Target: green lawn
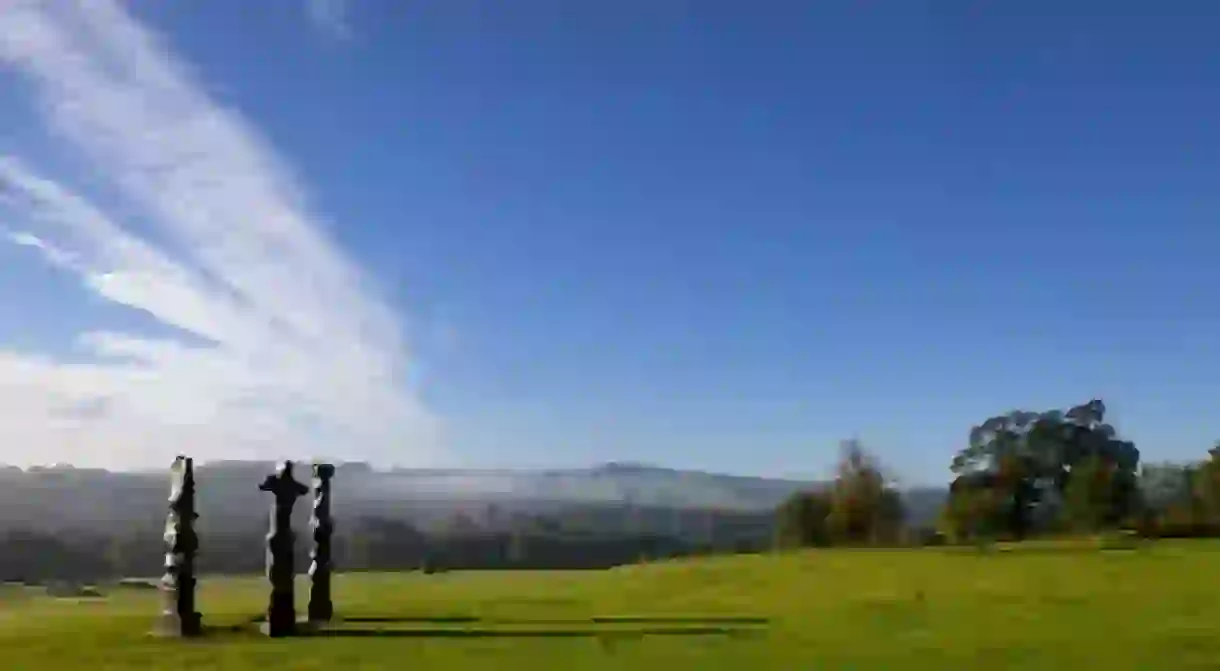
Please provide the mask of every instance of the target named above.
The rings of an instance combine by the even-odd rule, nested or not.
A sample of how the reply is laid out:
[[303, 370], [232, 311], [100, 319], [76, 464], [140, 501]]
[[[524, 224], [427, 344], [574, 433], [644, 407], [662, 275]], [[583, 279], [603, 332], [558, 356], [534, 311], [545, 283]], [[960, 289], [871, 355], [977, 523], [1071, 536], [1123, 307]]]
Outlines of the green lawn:
[[[11, 587], [0, 588], [0, 669], [343, 669], [546, 670], [885, 669], [1131, 669], [1220, 668], [1220, 544], [1165, 544], [1136, 551], [1061, 551], [1025, 548], [986, 554], [973, 550], [836, 551], [663, 563], [598, 572], [552, 572], [350, 575], [336, 578], [336, 608], [350, 620], [333, 636], [268, 641], [240, 626], [262, 611], [265, 588], [262, 579], [217, 579], [203, 583], [199, 604], [214, 632], [200, 641], [159, 640], [146, 636], [157, 611], [157, 593], [128, 588], [108, 590], [104, 600], [51, 599]], [[301, 589], [297, 601], [302, 611], [307, 594]]]

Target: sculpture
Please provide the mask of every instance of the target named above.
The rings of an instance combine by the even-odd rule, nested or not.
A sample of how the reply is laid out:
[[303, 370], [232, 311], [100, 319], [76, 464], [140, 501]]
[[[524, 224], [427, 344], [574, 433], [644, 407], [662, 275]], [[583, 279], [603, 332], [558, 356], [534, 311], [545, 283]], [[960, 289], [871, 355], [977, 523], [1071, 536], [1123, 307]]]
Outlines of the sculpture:
[[312, 623], [324, 623], [330, 621], [333, 615], [333, 604], [331, 596], [331, 579], [333, 568], [332, 564], [331, 541], [334, 528], [333, 520], [331, 516], [330, 483], [336, 469], [330, 464], [314, 464], [312, 481], [314, 498], [311, 522], [314, 544], [311, 553], [312, 560], [309, 571], [311, 582], [308, 610], [308, 620]]
[[291, 513], [297, 499], [308, 492], [308, 488], [293, 478], [293, 462], [285, 461], [276, 474], [269, 475], [259, 488], [274, 495], [270, 518], [270, 529], [267, 535], [267, 574], [271, 587], [267, 616], [263, 629], [266, 634], [273, 637], [289, 636], [296, 632], [295, 599], [294, 535], [291, 526]]
[[163, 596], [163, 607], [156, 633], [167, 636], [196, 636], [202, 633], [201, 614], [195, 611], [195, 558], [198, 547], [198, 539], [194, 529], [194, 523], [197, 516], [195, 509], [195, 486], [192, 458], [178, 455], [171, 468], [171, 487], [164, 539], [166, 544], [165, 569], [160, 585]]

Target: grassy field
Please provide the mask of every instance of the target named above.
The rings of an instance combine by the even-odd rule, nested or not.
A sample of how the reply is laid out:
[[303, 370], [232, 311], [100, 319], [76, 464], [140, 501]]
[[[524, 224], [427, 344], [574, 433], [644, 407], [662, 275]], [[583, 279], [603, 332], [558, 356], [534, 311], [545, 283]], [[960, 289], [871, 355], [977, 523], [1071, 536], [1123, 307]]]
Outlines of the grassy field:
[[1220, 668], [1220, 544], [1163, 544], [1135, 551], [1068, 551], [1052, 548], [1019, 548], [1011, 552], [981, 553], [975, 550], [837, 551], [661, 563], [596, 572], [552, 572], [346, 575], [336, 578], [336, 605], [347, 621], [331, 635], [288, 640], [265, 640], [246, 623], [261, 613], [266, 592], [261, 578], [205, 580], [199, 602], [213, 633], [198, 641], [158, 640], [147, 635], [157, 610], [157, 593], [130, 588], [104, 589], [104, 599], [55, 599], [16, 587], [0, 588], [0, 669], [29, 669], [431, 669], [460, 670], [731, 669], [1139, 669]]

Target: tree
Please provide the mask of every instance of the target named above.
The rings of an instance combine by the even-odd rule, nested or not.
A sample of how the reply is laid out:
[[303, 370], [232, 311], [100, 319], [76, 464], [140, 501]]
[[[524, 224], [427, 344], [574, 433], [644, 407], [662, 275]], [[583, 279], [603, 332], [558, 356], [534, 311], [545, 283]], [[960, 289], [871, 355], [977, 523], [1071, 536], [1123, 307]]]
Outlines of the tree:
[[827, 529], [835, 541], [850, 543], [872, 543], [895, 540], [901, 532], [905, 514], [900, 493], [892, 486], [875, 457], [866, 452], [857, 440], [843, 442], [841, 447], [842, 453], [835, 480], [830, 491], [830, 512], [827, 518]]
[[1220, 528], [1220, 441], [1208, 452], [1208, 459], [1200, 463], [1191, 471], [1191, 491], [1193, 502], [1193, 508], [1198, 524], [1212, 528]]
[[827, 527], [827, 518], [831, 510], [831, 495], [826, 489], [813, 490], [797, 492], [788, 497], [778, 508], [776, 512], [775, 539], [776, 545], [781, 548], [817, 547], [829, 545], [830, 537]]
[[1186, 537], [1211, 536], [1220, 533], [1220, 441], [1208, 452], [1208, 458], [1198, 462], [1177, 464], [1169, 463], [1143, 465], [1141, 469], [1139, 483], [1141, 509], [1138, 518], [1141, 534], [1157, 537]]
[[1062, 518], [1067, 528], [1076, 531], [1091, 531], [1104, 525], [1111, 506], [1113, 487], [1114, 467], [1096, 456], [1091, 456], [1074, 466], [1064, 491], [1063, 498]]
[[981, 472], [958, 477], [951, 485], [949, 494], [939, 520], [939, 530], [954, 541], [994, 538], [1004, 527], [1004, 509], [999, 490], [995, 485], [996, 477], [989, 473]]
[[[1040, 506], [1049, 505], [1052, 498], [1071, 499], [1088, 510], [1079, 513], [1090, 519], [1093, 526], [1114, 526], [1136, 509], [1139, 497], [1137, 472], [1140, 454], [1132, 442], [1119, 439], [1114, 427], [1104, 422], [1106, 409], [1103, 401], [1095, 399], [1065, 411], [1032, 412], [1016, 411], [990, 418], [971, 430], [968, 446], [956, 455], [950, 469], [957, 476], [952, 489], [957, 496], [976, 498], [978, 488], [986, 488], [999, 508], [1003, 530], [1019, 540], [1028, 534]], [[1069, 486], [1074, 477], [1078, 481], [1067, 498]]]
[[1147, 516], [1158, 516], [1163, 514], [1173, 506], [1189, 505], [1192, 497], [1192, 492], [1197, 464], [1161, 463], [1146, 463], [1141, 465], [1139, 480], [1142, 512]]

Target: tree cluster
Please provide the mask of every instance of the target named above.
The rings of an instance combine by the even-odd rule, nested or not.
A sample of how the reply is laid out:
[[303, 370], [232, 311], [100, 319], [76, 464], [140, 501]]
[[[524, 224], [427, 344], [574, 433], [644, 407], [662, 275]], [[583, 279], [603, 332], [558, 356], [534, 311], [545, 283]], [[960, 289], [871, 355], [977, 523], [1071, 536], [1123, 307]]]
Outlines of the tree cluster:
[[1200, 462], [1184, 464], [1150, 464], [1141, 468], [1142, 507], [1131, 526], [1142, 535], [1149, 537], [1209, 537], [1220, 536], [1220, 442], [1208, 451], [1208, 457]]
[[903, 535], [905, 513], [900, 493], [875, 459], [854, 439], [841, 445], [842, 453], [834, 480], [825, 486], [793, 494], [778, 508], [776, 523], [776, 543], [781, 547], [792, 547], [838, 545], [875, 545], [896, 543]]
[[1148, 537], [1220, 536], [1220, 442], [1197, 464], [1140, 464], [1140, 451], [1106, 420], [1106, 403], [1096, 399], [1067, 409], [1036, 412], [1018, 410], [991, 417], [971, 429], [966, 446], [950, 462], [953, 478], [934, 534], [901, 533], [902, 505], [895, 489], [886, 483], [881, 467], [854, 442], [847, 442], [833, 486], [796, 494], [779, 507], [776, 518], [777, 541], [780, 546], [820, 546], [838, 544], [927, 542], [930, 537], [956, 542], [1023, 539], [1033, 535], [1074, 534], [1124, 530]]

